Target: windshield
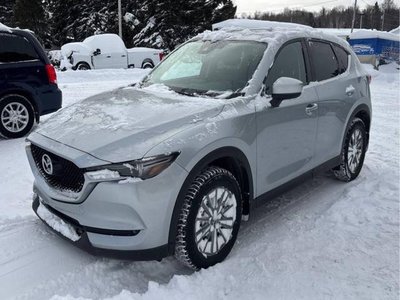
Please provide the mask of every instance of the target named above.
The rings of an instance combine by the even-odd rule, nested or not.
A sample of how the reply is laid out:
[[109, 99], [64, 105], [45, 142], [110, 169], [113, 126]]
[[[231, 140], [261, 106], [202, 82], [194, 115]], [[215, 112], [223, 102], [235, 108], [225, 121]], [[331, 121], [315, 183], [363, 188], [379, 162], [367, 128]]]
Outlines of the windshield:
[[143, 83], [145, 87], [152, 84], [163, 84], [179, 93], [190, 94], [223, 93], [229, 91], [236, 93], [243, 89], [251, 78], [261, 59], [266, 49], [267, 44], [253, 41], [228, 41], [195, 41], [187, 43], [174, 52], [153, 71], [145, 79]]

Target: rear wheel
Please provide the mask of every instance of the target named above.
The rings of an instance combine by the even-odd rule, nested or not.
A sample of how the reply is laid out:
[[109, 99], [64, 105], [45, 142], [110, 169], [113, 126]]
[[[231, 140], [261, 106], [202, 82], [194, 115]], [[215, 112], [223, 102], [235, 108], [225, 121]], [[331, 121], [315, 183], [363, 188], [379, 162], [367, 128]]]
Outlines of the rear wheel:
[[143, 61], [142, 68], [145, 69], [150, 69], [154, 68], [154, 64], [150, 61], [145, 61], [144, 63]]
[[362, 168], [365, 156], [366, 149], [367, 143], [367, 135], [364, 122], [358, 118], [354, 118], [347, 132], [341, 155], [341, 164], [334, 169], [334, 173], [337, 179], [347, 182], [354, 180], [359, 174]]
[[19, 138], [24, 136], [29, 133], [33, 126], [35, 120], [34, 111], [32, 106], [30, 102], [24, 97], [20, 95], [9, 95], [0, 99], [0, 135], [7, 138]]
[[235, 242], [239, 230], [242, 211], [242, 201], [240, 187], [235, 177], [227, 170], [217, 167], [210, 167], [197, 176], [188, 190], [180, 214], [176, 239], [175, 251], [175, 255], [178, 260], [187, 266], [194, 269], [206, 268], [224, 260], [230, 252]]
[[90, 64], [88, 64], [84, 62], [80, 63], [79, 62], [76, 68], [78, 70], [89, 70], [91, 69], [89, 65]]

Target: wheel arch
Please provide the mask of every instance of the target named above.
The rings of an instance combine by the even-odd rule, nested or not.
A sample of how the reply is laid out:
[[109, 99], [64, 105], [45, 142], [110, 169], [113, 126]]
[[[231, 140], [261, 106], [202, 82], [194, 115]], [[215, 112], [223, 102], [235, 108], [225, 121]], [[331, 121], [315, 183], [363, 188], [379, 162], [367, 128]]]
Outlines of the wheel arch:
[[371, 119], [371, 112], [369, 107], [365, 104], [360, 104], [353, 110], [347, 122], [345, 130], [342, 139], [342, 145], [344, 145], [347, 131], [348, 131], [353, 119], [355, 118], [359, 118], [363, 121], [366, 128], [367, 142], [367, 147], [368, 149], [370, 135]]
[[152, 59], [148, 58], [147, 58], [143, 60], [141, 66], [142, 69], [143, 67], [146, 63], [151, 63], [153, 67], [153, 69], [155, 65]]
[[175, 248], [175, 237], [176, 237], [178, 221], [181, 207], [183, 203], [187, 190], [198, 174], [209, 166], [217, 166], [226, 169], [232, 173], [239, 182], [243, 198], [243, 214], [248, 214], [251, 199], [253, 199], [254, 193], [253, 181], [251, 168], [248, 159], [242, 151], [234, 147], [221, 147], [209, 153], [198, 162], [191, 170], [187, 176], [178, 194], [174, 207], [171, 219], [169, 231], [168, 242], [169, 253], [172, 255]]

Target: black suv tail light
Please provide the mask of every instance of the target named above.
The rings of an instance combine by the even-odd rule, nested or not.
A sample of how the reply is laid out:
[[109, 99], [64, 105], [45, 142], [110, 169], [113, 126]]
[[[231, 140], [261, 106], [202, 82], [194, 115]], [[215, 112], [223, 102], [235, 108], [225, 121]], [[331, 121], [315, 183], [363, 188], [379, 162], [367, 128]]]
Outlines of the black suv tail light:
[[45, 66], [48, 79], [50, 84], [54, 84], [57, 85], [57, 77], [55, 69], [53, 65], [49, 64], [48, 64]]

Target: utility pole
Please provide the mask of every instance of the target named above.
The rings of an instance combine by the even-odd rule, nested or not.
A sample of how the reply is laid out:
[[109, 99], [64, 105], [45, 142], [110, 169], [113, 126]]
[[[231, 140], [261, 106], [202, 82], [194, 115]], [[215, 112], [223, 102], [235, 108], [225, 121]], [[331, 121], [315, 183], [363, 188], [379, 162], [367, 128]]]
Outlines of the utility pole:
[[357, 4], [357, 0], [355, 0], [353, 12], [352, 25], [351, 29], [351, 33], [353, 33], [355, 23], [356, 15]]
[[360, 29], [362, 29], [363, 22], [363, 18], [365, 14], [363, 13], [361, 13], [360, 16]]
[[121, 0], [118, 0], [118, 14], [119, 30], [119, 35], [121, 39], [123, 38], [122, 33], [122, 9]]
[[385, 30], [384, 29], [385, 14], [385, 3], [383, 3], [382, 6], [383, 10], [382, 21], [381, 31]]

